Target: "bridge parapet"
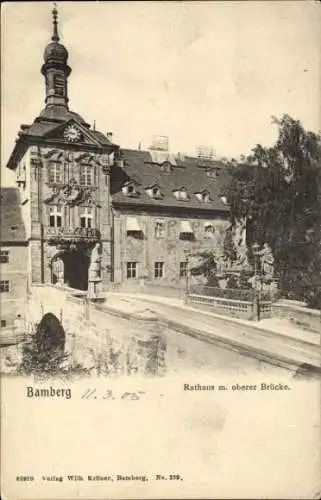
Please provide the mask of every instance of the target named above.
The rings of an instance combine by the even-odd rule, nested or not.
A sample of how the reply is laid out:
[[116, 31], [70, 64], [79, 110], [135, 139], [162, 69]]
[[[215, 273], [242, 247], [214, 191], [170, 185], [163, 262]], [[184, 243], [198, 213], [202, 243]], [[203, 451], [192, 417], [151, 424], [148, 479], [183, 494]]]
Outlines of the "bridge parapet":
[[37, 285], [32, 287], [29, 299], [27, 316], [28, 332], [33, 332], [45, 314], [50, 313], [54, 314], [62, 325], [65, 332], [65, 351], [70, 354], [69, 361], [73, 366], [80, 366], [89, 370], [103, 370], [107, 372], [123, 373], [130, 369], [141, 372], [146, 370], [146, 365], [150, 356], [150, 349], [154, 348], [153, 339], [158, 339], [160, 330], [158, 318], [155, 314], [147, 308], [139, 309], [131, 307], [127, 301], [118, 297], [109, 298], [106, 304], [96, 304], [86, 298], [86, 294], [66, 287], [60, 287], [56, 285]]

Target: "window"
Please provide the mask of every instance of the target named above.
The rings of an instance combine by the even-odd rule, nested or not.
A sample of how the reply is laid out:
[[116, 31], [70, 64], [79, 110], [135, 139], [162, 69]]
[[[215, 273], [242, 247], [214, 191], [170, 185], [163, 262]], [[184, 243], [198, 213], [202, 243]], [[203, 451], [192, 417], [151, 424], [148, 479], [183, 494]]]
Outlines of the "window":
[[179, 274], [180, 278], [186, 277], [187, 275], [187, 261], [182, 261], [181, 263], [180, 261], [180, 265]]
[[179, 237], [181, 240], [194, 241], [196, 240], [194, 232], [190, 222], [188, 221], [181, 221], [180, 226], [180, 230]]
[[127, 279], [130, 279], [137, 278], [137, 262], [127, 262]]
[[204, 192], [195, 193], [195, 194], [199, 201], [208, 202], [210, 201], [210, 197], [208, 192], [206, 191], [202, 191]]
[[49, 182], [54, 183], [61, 183], [62, 181], [62, 164], [60, 163], [51, 163], [49, 167]]
[[1, 293], [5, 292], [9, 292], [9, 281], [3, 280], [1, 280], [0, 285], [0, 291]]
[[185, 189], [180, 189], [182, 190], [178, 190], [174, 191], [174, 194], [177, 200], [185, 201], [189, 199], [188, 194]]
[[83, 212], [80, 217], [81, 227], [84, 228], [91, 228], [92, 226], [92, 208], [90, 207], [85, 207]]
[[172, 172], [173, 168], [170, 162], [169, 161], [165, 161], [161, 166], [161, 170], [168, 173]]
[[64, 90], [65, 86], [64, 83], [64, 79], [63, 75], [55, 74], [54, 73], [53, 79], [53, 83], [55, 91], [55, 94], [60, 96], [64, 96]]
[[154, 267], [154, 277], [157, 278], [163, 278], [164, 276], [164, 262], [155, 262]]
[[6, 327], [6, 323], [7, 325], [6, 320], [1, 320], [1, 328], [2, 328]]
[[157, 221], [155, 225], [155, 238], [164, 238], [165, 234], [165, 224], [163, 222], [159, 221]]
[[50, 227], [61, 227], [62, 225], [62, 216], [61, 207], [59, 206], [53, 206], [55, 207], [50, 207], [49, 212], [50, 212], [49, 219], [49, 223]]
[[87, 165], [83, 166], [81, 166], [80, 179], [80, 184], [83, 185], [92, 185], [93, 183], [93, 169], [91, 166]]
[[211, 225], [213, 224], [206, 224], [204, 228], [204, 238], [208, 239], [213, 238], [214, 234], [215, 231], [213, 226]]
[[154, 186], [147, 189], [146, 190], [147, 194], [152, 198], [157, 199], [161, 199], [162, 197], [161, 191], [159, 187], [158, 186]]
[[207, 176], [213, 179], [216, 179], [218, 176], [218, 170], [213, 168], [210, 168], [206, 170], [206, 172]]
[[3, 263], [9, 263], [9, 251], [5, 251], [1, 250], [0, 258], [0, 262]]
[[122, 188], [122, 190], [123, 194], [124, 194], [131, 197], [137, 197], [139, 193], [137, 192], [136, 187], [135, 185], [131, 183], [130, 184], [126, 183]]

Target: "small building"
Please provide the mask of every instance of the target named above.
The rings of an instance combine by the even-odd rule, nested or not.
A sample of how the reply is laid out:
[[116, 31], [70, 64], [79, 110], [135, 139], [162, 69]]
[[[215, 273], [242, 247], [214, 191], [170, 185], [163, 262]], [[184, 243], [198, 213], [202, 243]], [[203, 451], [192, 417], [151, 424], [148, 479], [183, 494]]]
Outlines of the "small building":
[[23, 333], [24, 325], [24, 319], [27, 297], [28, 275], [28, 250], [25, 226], [23, 222], [18, 189], [14, 188], [1, 188], [1, 207], [0, 270], [1, 330], [2, 334], [5, 328], [9, 334], [19, 334]]

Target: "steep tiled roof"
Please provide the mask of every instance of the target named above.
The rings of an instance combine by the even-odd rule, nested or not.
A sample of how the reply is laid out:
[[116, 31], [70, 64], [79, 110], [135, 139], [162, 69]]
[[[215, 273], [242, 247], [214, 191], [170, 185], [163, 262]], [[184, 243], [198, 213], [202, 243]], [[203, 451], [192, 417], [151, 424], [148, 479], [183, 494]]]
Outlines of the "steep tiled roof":
[[[229, 208], [221, 201], [222, 187], [227, 181], [227, 166], [219, 161], [213, 161], [208, 164], [208, 168], [216, 169], [218, 174], [216, 178], [208, 176], [206, 172], [207, 168], [198, 158], [180, 155], [175, 157], [176, 163], [170, 172], [163, 171], [160, 164], [153, 162], [153, 158], [149, 151], [123, 149], [123, 166], [113, 166], [111, 181], [111, 191], [113, 203], [125, 203], [137, 205], [146, 204], [153, 206], [180, 207], [197, 209], [214, 210], [227, 212]], [[137, 194], [129, 196], [122, 193], [122, 186], [130, 180], [135, 181]], [[161, 199], [154, 199], [149, 196], [145, 189], [154, 185], [159, 186], [162, 195]], [[173, 191], [185, 188], [189, 196], [188, 200], [177, 200]], [[205, 188], [210, 194], [209, 202], [200, 201], [194, 194], [204, 191]]]
[[1, 208], [1, 225], [0, 242], [22, 242], [26, 241], [26, 234], [24, 224], [22, 219], [19, 195], [18, 189], [14, 188], [1, 188], [0, 192], [1, 194], [0, 202]]

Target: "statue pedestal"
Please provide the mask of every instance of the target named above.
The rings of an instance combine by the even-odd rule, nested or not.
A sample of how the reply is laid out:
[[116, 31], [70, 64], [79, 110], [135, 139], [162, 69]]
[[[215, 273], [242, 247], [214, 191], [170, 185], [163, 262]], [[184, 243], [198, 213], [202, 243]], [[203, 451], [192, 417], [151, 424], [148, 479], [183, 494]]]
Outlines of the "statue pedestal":
[[97, 280], [97, 278], [88, 281], [88, 288], [87, 297], [90, 299], [97, 299], [101, 291], [101, 280], [99, 277]]

